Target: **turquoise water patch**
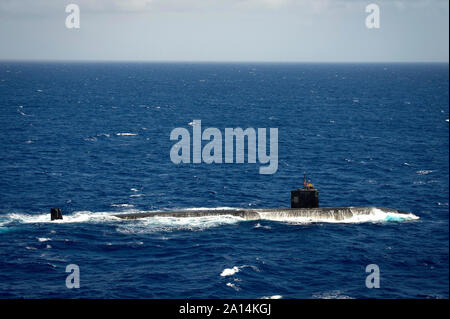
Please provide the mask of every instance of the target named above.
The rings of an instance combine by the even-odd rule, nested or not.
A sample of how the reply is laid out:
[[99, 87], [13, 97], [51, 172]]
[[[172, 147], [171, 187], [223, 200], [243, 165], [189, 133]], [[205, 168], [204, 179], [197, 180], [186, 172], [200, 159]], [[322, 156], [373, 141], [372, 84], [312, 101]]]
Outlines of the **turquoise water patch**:
[[4, 233], [14, 230], [11, 228], [4, 228], [0, 227], [0, 233]]
[[388, 215], [387, 217], [386, 215], [385, 221], [394, 221], [398, 222], [407, 220], [408, 219], [403, 217], [397, 216], [392, 216]]

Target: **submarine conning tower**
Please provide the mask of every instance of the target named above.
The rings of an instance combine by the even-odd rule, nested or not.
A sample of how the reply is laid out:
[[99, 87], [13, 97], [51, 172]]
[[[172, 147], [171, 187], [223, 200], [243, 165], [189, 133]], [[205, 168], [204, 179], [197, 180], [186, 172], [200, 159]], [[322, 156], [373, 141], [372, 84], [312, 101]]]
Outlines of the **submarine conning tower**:
[[319, 208], [319, 194], [317, 189], [315, 189], [311, 183], [306, 181], [306, 173], [304, 176], [304, 189], [299, 188], [291, 191], [291, 208]]
[[51, 208], [50, 213], [51, 217], [51, 221], [56, 220], [62, 220], [63, 218], [62, 216], [61, 209], [57, 208]]
[[300, 189], [299, 187], [299, 189], [291, 191], [291, 208], [318, 208], [319, 206], [318, 190], [316, 189]]

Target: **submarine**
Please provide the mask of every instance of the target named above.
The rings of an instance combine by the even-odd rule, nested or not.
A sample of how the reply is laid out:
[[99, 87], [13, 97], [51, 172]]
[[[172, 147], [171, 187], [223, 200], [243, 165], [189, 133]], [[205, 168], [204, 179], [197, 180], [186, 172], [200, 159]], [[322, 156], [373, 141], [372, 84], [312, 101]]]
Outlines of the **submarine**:
[[[285, 208], [238, 209], [210, 209], [188, 210], [164, 211], [153, 211], [133, 213], [124, 213], [112, 215], [120, 219], [127, 220], [156, 217], [167, 217], [186, 218], [216, 216], [230, 216], [239, 217], [245, 220], [258, 220], [262, 219], [279, 220], [286, 220], [300, 218], [306, 220], [317, 221], [337, 222], [355, 219], [356, 220], [362, 216], [368, 216], [375, 215], [379, 212], [394, 214], [398, 216], [415, 216], [408, 212], [390, 208], [376, 207], [319, 207], [319, 192], [310, 182], [306, 183], [306, 175], [303, 187], [291, 191], [291, 208]], [[62, 214], [60, 209], [51, 208], [51, 220], [63, 219]]]

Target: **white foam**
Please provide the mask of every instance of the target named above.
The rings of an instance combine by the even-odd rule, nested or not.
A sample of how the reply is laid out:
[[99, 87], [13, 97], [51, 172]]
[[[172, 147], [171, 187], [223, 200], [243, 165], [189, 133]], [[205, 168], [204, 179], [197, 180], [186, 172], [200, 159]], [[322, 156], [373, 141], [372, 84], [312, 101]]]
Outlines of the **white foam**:
[[320, 299], [353, 299], [353, 298], [349, 296], [344, 294], [339, 290], [335, 290], [333, 291], [326, 292], [315, 294], [311, 297], [313, 298]]
[[10, 223], [12, 222], [28, 224], [35, 223], [69, 223], [92, 222], [99, 222], [120, 220], [120, 219], [112, 215], [112, 212], [101, 212], [79, 211], [72, 214], [63, 215], [63, 219], [51, 221], [49, 213], [35, 214], [27, 214], [13, 213], [4, 215], [5, 223]]
[[39, 242], [44, 242], [52, 240], [49, 238], [37, 238]]
[[264, 226], [259, 223], [258, 223], [252, 228], [258, 229], [256, 228], [271, 229], [271, 227], [266, 225], [264, 225]]
[[241, 208], [225, 207], [215, 207], [211, 208], [207, 207], [196, 207], [192, 208], [187, 208], [180, 210], [183, 211], [202, 211], [206, 210], [211, 211], [230, 210], [238, 210]]
[[232, 283], [229, 282], [225, 285], [232, 288], [235, 290], [238, 291], [241, 289], [239, 287]]
[[112, 204], [109, 206], [116, 207], [126, 207], [124, 208], [129, 207], [134, 207], [134, 205], [130, 204]]
[[110, 134], [106, 133], [101, 133], [96, 135], [99, 137], [102, 136], [109, 138], [110, 136]]
[[[253, 271], [260, 272], [259, 268], [257, 266], [251, 265], [243, 265], [241, 266], [234, 266], [231, 268], [225, 268], [220, 275], [222, 277], [226, 277], [234, 275], [242, 270], [242, 269], [247, 268], [251, 268]], [[235, 279], [235, 281], [240, 281], [239, 279]]]
[[386, 211], [376, 208], [371, 208], [364, 214], [355, 214], [351, 217], [339, 220], [327, 215], [312, 217], [297, 217], [280, 214], [264, 211], [266, 212], [258, 212], [261, 219], [284, 222], [295, 224], [325, 223], [356, 223], [379, 222], [395, 221], [416, 220], [420, 218], [412, 213], [407, 214], [390, 211]]
[[186, 217], [150, 217], [134, 220], [123, 221], [123, 222], [119, 224], [116, 230], [119, 232], [129, 234], [137, 234], [157, 232], [168, 232], [180, 230], [200, 231], [205, 229], [238, 223], [245, 220], [242, 218], [229, 215], [223, 215], [219, 216]]
[[139, 134], [135, 133], [130, 133], [126, 132], [124, 133], [116, 133], [117, 136], [135, 136]]
[[416, 172], [416, 174], [421, 175], [427, 175], [433, 172], [432, 170], [420, 170]]
[[282, 299], [282, 296], [280, 295], [274, 295], [272, 296], [264, 296], [260, 298], [262, 299]]
[[239, 267], [235, 266], [231, 268], [225, 268], [220, 275], [220, 276], [224, 277], [229, 276], [231, 276], [240, 271]]

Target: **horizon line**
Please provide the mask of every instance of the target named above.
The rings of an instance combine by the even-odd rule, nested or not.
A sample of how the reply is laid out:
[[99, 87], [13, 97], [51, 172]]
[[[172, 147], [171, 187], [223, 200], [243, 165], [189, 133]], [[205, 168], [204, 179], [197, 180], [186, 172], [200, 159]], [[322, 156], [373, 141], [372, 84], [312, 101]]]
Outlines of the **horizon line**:
[[181, 64], [183, 63], [188, 64], [234, 64], [252, 63], [259, 64], [449, 64], [449, 61], [374, 61], [301, 61], [270, 61], [258, 60], [254, 61], [250, 60], [179, 60], [134, 60], [108, 59], [102, 60], [98, 59], [66, 59], [68, 60], [60, 59], [6, 59], [0, 58], [0, 63], [16, 62], [27, 63], [150, 63], [155, 63], [170, 64], [168, 63]]

